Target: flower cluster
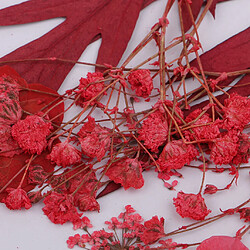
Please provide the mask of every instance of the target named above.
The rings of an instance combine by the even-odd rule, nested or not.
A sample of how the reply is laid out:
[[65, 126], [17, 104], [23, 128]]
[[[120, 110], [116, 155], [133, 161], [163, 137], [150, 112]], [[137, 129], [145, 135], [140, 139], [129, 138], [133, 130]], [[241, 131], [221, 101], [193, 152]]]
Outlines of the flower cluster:
[[[164, 219], [157, 216], [153, 216], [151, 219], [144, 222], [143, 218], [128, 204], [125, 208], [125, 212], [120, 213], [119, 217], [112, 217], [110, 221], [104, 223], [108, 225], [108, 229], [114, 232], [109, 232], [103, 229], [99, 231], [95, 231], [90, 234], [85, 226], [84, 230], [89, 234], [87, 234], [70, 236], [67, 242], [69, 248], [73, 248], [76, 244], [77, 245], [82, 248], [86, 248], [87, 244], [91, 246], [91, 249], [131, 249], [129, 250], [138, 249], [152, 249], [148, 246], [156, 243], [160, 244], [157, 249], [165, 249], [166, 246], [170, 247], [174, 249], [177, 244], [170, 239], [162, 240], [165, 236], [164, 227]], [[117, 232], [122, 230], [121, 239], [118, 238], [119, 233]]]

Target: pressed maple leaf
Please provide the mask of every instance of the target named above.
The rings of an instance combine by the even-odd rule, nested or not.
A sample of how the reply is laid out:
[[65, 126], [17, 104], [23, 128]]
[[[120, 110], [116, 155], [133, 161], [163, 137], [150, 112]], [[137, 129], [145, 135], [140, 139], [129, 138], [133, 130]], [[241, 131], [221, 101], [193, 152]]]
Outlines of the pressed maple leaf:
[[[227, 40], [201, 55], [200, 57], [202, 65], [204, 71], [215, 72], [230, 72], [244, 70], [250, 68], [250, 57], [246, 51], [250, 51], [250, 28], [248, 28], [228, 39]], [[246, 74], [233, 87], [226, 92], [229, 94], [235, 92], [242, 96], [250, 96], [250, 89], [249, 85], [243, 86], [250, 82], [250, 75]], [[228, 86], [238, 76], [233, 76], [226, 79], [218, 83], [218, 86]], [[184, 112], [187, 114], [198, 108], [201, 108], [208, 104], [207, 100], [196, 105], [192, 106], [190, 110]], [[229, 96], [223, 94], [219, 96], [216, 98], [222, 103]], [[190, 63], [190, 66], [199, 68], [198, 63], [196, 59]], [[200, 93], [200, 91], [196, 91], [196, 92], [188, 98], [191, 99], [196, 95]], [[200, 95], [200, 98], [204, 96], [205, 95]]]
[[[114, 0], [80, 0], [76, 1], [68, 0], [52, 0], [48, 1], [40, 0], [31, 0], [29, 1], [0, 10], [0, 26], [21, 24], [35, 22], [60, 17], [67, 18], [64, 22], [43, 36], [25, 45], [3, 57], [2, 60], [6, 60], [53, 57], [73, 60], [77, 61], [85, 49], [88, 45], [99, 38], [102, 38], [102, 42], [97, 60], [97, 63], [107, 63], [115, 66], [119, 61], [125, 49], [134, 29], [140, 10], [155, 0], [130, 0], [126, 1]], [[13, 67], [29, 82], [38, 82], [57, 90], [73, 66], [72, 64], [63, 64], [56, 61], [48, 62], [29, 62], [13, 64]]]
[[[191, 28], [192, 24], [192, 20], [189, 13], [188, 9], [186, 5], [186, 2], [188, 2], [188, 0], [185, 0], [181, 2], [182, 11], [183, 19], [184, 30], [185, 32], [189, 30]], [[192, 2], [190, 5], [194, 19], [195, 20], [196, 20], [199, 14], [201, 9], [204, 4], [204, 0], [192, 0]], [[222, 2], [227, 1], [229, 0], [213, 0], [212, 4], [210, 6], [209, 10], [215, 19], [215, 12], [216, 4]], [[209, 1], [205, 1], [206, 4]]]

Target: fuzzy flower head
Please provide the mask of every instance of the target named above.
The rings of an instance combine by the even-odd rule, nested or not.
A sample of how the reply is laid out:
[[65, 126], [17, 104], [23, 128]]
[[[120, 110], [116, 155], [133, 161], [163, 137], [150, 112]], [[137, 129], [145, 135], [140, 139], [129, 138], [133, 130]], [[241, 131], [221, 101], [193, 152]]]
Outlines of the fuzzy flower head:
[[244, 219], [245, 222], [250, 222], [250, 207], [243, 207], [245, 208], [241, 208], [236, 211], [240, 214], [240, 219]]
[[152, 244], [165, 235], [164, 228], [164, 218], [160, 218], [160, 221], [159, 219], [156, 215], [149, 220], [144, 222], [144, 226], [143, 233], [139, 236], [145, 245]]
[[16, 124], [12, 126], [12, 131], [11, 129], [12, 136], [18, 143], [21, 148], [25, 151], [31, 154], [41, 154], [44, 149], [45, 149], [47, 145], [47, 141], [46, 138], [50, 133], [53, 127], [52, 126], [50, 122], [44, 121], [44, 119], [37, 115], [29, 115], [31, 116], [27, 116], [24, 120], [19, 120]]
[[6, 190], [8, 193], [7, 197], [3, 199], [4, 204], [5, 202], [6, 207], [12, 210], [19, 210], [23, 207], [26, 209], [28, 209], [32, 207], [30, 200], [27, 195], [26, 191], [20, 188], [15, 189], [13, 188], [7, 188]]
[[100, 72], [90, 73], [90, 71], [87, 75], [87, 78], [82, 78], [80, 79], [80, 83], [78, 87], [78, 90], [74, 91], [77, 93], [78, 99], [76, 103], [78, 105], [83, 106], [84, 102], [91, 100], [93, 98], [99, 94], [99, 92], [103, 90], [104, 86], [104, 81], [103, 83], [104, 77], [103, 79], [103, 74]]
[[102, 161], [101, 160], [110, 147], [111, 139], [109, 135], [109, 130], [100, 126], [99, 124], [96, 124], [94, 118], [90, 117], [88, 117], [88, 122], [86, 122], [78, 133], [79, 138], [78, 138], [81, 144], [82, 152], [89, 157], [93, 158], [96, 157], [98, 161]]
[[142, 174], [142, 167], [138, 159], [125, 158], [119, 159], [121, 160], [116, 161], [109, 166], [106, 172], [106, 175], [112, 180], [116, 183], [120, 183], [124, 188], [125, 190], [132, 187], [136, 189], [140, 189], [144, 184], [144, 180]]
[[73, 165], [79, 163], [81, 160], [81, 152], [74, 147], [66, 141], [57, 144], [53, 147], [51, 152], [49, 156], [48, 157], [50, 160], [54, 162], [59, 166], [65, 167]]
[[0, 77], [0, 123], [11, 125], [16, 123], [21, 117], [22, 113], [22, 109], [19, 102], [19, 86], [17, 82], [13, 79], [6, 75], [4, 75]]
[[187, 194], [181, 191], [180, 191], [177, 196], [178, 197], [173, 199], [176, 210], [179, 215], [184, 218], [187, 217], [196, 220], [204, 220], [207, 215], [212, 211], [208, 210], [203, 197], [199, 194]]
[[211, 151], [210, 158], [216, 165], [229, 164], [237, 154], [239, 146], [238, 141], [238, 137], [232, 133], [228, 133], [220, 138], [216, 139], [212, 145], [211, 147]]
[[136, 95], [141, 97], [146, 98], [150, 95], [153, 88], [153, 80], [150, 74], [150, 71], [146, 69], [141, 69], [134, 71], [128, 76], [128, 80], [131, 86], [131, 89], [136, 91]]
[[158, 147], [162, 145], [166, 140], [168, 135], [168, 123], [166, 117], [160, 111], [156, 111], [148, 116], [143, 122], [142, 126], [138, 131], [139, 134], [138, 139], [144, 141], [144, 144], [146, 147], [154, 152], [158, 152]]
[[[212, 123], [212, 120], [207, 113], [205, 113], [196, 121], [191, 124], [193, 133], [191, 131], [187, 130], [184, 131], [185, 138], [190, 141], [196, 139], [200, 140], [203, 139], [212, 139], [216, 138], [220, 134], [219, 127], [219, 121], [216, 121]], [[189, 114], [186, 119], [185, 119], [187, 123], [189, 123], [197, 119], [197, 117], [201, 114], [202, 110], [200, 109], [196, 109], [196, 110]], [[206, 124], [211, 123], [210, 125], [206, 125]]]
[[193, 145], [189, 144], [190, 145], [185, 144], [182, 140], [175, 140], [166, 144], [157, 162], [159, 165], [162, 171], [166, 171], [168, 172], [172, 169], [178, 169], [182, 168], [185, 164], [189, 164], [195, 157], [199, 155], [198, 151]]
[[69, 196], [69, 195], [53, 192], [45, 198], [44, 201], [45, 206], [42, 209], [44, 213], [53, 223], [58, 224], [63, 224], [67, 222], [68, 221], [75, 223], [80, 220], [81, 214], [79, 214], [73, 204], [73, 197]]
[[225, 109], [224, 107], [224, 112], [225, 112], [223, 117], [224, 119], [224, 125], [226, 129], [234, 129], [243, 130], [244, 126], [248, 124], [250, 121], [250, 99], [247, 97], [243, 97], [235, 93], [225, 100], [224, 103]]

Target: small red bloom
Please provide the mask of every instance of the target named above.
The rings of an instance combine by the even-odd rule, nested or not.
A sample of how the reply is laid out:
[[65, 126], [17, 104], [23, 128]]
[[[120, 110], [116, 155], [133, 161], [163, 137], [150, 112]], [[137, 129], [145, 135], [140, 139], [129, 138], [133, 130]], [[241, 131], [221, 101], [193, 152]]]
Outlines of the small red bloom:
[[[186, 130], [184, 132], [185, 138], [190, 141], [197, 139], [197, 140], [206, 139], [212, 139], [216, 138], [220, 134], [219, 127], [219, 121], [216, 121], [211, 124], [210, 125], [206, 125], [207, 123], [211, 123], [213, 121], [212, 120], [207, 113], [204, 113], [198, 120], [191, 124], [192, 128], [193, 133], [192, 131]], [[200, 109], [196, 109], [196, 110], [189, 114], [186, 119], [186, 122], [189, 123], [197, 119], [197, 117], [201, 114], [202, 110]]]
[[225, 112], [223, 117], [224, 119], [224, 125], [226, 129], [234, 129], [243, 130], [244, 126], [248, 124], [250, 121], [250, 99], [247, 97], [243, 97], [235, 93], [225, 100], [224, 103], [225, 109], [224, 107], [224, 112]]
[[131, 187], [135, 188], [136, 189], [140, 189], [144, 184], [144, 180], [142, 174], [142, 168], [140, 163], [137, 159], [123, 158], [117, 161], [116, 161], [109, 166], [107, 172], [106, 170], [106, 175], [112, 180], [117, 183], [121, 183], [125, 190]]
[[50, 130], [53, 128], [50, 122], [44, 121], [44, 119], [37, 115], [31, 115], [29, 116], [28, 116], [23, 120], [18, 121], [15, 125], [12, 126], [12, 128], [11, 132], [13, 137], [18, 143], [21, 148], [27, 152], [31, 154], [41, 154], [44, 149], [46, 148], [47, 144], [46, 137], [50, 134]]
[[49, 156], [48, 157], [51, 161], [55, 162], [58, 166], [62, 166], [65, 167], [79, 163], [81, 160], [81, 152], [74, 147], [66, 141], [57, 144], [53, 147], [51, 152]]
[[103, 79], [103, 74], [100, 72], [90, 73], [90, 71], [87, 75], [87, 78], [82, 78], [80, 79], [80, 83], [78, 87], [78, 90], [75, 91], [77, 95], [78, 99], [77, 98], [76, 104], [82, 106], [84, 105], [84, 102], [88, 101], [95, 97], [103, 90], [104, 86], [104, 81], [103, 83], [104, 77]]
[[214, 249], [227, 250], [248, 250], [248, 248], [237, 238], [235, 238], [227, 236], [213, 236], [203, 241], [197, 248], [197, 250], [210, 250]]
[[239, 146], [237, 153], [233, 159], [232, 162], [233, 164], [238, 165], [244, 163], [248, 163], [250, 155], [250, 140], [248, 135], [242, 133], [239, 137], [239, 142], [238, 140]]
[[15, 80], [8, 76], [1, 76], [0, 79], [0, 123], [7, 124], [5, 125], [10, 125], [14, 124], [19, 120], [20, 120], [22, 113], [22, 109], [19, 102], [19, 86], [16, 82]]
[[134, 71], [128, 76], [128, 80], [131, 85], [131, 89], [134, 90], [135, 90], [137, 96], [143, 97], [146, 98], [150, 95], [153, 88], [153, 80], [150, 74], [150, 71], [146, 69], [140, 69], [135, 71]]
[[52, 192], [51, 194], [47, 196], [44, 200], [45, 205], [42, 210], [43, 210], [44, 214], [48, 216], [48, 217], [53, 223], [58, 224], [63, 224], [68, 221], [70, 221], [74, 223], [80, 220], [81, 214], [79, 214], [73, 204], [73, 197], [69, 195], [56, 193], [57, 192]]
[[43, 167], [40, 165], [31, 165], [28, 170], [28, 183], [30, 184], [34, 184], [39, 185], [43, 184], [45, 180], [48, 176], [48, 173], [44, 171]]
[[164, 218], [160, 218], [160, 221], [159, 218], [156, 216], [149, 220], [144, 222], [144, 228], [142, 234], [139, 236], [141, 240], [145, 245], [152, 244], [165, 235], [164, 228]]
[[100, 161], [108, 150], [110, 146], [111, 140], [109, 135], [109, 130], [100, 126], [99, 124], [96, 124], [94, 118], [90, 117], [88, 117], [88, 122], [86, 122], [78, 133], [79, 138], [78, 138], [81, 144], [82, 152], [89, 157], [93, 158], [96, 157], [98, 161]]
[[178, 193], [177, 198], [173, 199], [176, 210], [179, 215], [184, 218], [187, 217], [196, 220], [204, 220], [207, 215], [212, 211], [208, 210], [203, 197], [199, 194], [187, 194], [182, 191]]
[[32, 207], [30, 200], [27, 195], [26, 191], [20, 188], [15, 189], [13, 188], [7, 188], [6, 190], [8, 193], [7, 197], [2, 200], [2, 202], [4, 202], [7, 208], [11, 209], [12, 210], [19, 210], [23, 207], [26, 209], [28, 209]]
[[240, 219], [244, 219], [245, 222], [249, 222], [250, 220], [250, 207], [243, 207], [245, 208], [238, 209], [237, 212], [240, 213]]
[[168, 135], [168, 123], [165, 116], [159, 111], [156, 111], [148, 116], [143, 122], [142, 126], [138, 131], [138, 135], [139, 133], [138, 139], [144, 141], [144, 145], [149, 149], [150, 149], [154, 152], [158, 152], [158, 147], [162, 145], [166, 140]]
[[87, 194], [78, 194], [78, 192], [75, 196], [75, 204], [79, 209], [81, 211], [98, 211], [100, 210], [100, 206], [99, 204], [93, 195]]
[[207, 184], [204, 191], [204, 194], [213, 194], [217, 192], [218, 190], [218, 189], [215, 185]]
[[235, 135], [228, 133], [227, 134], [223, 136], [220, 138], [215, 139], [215, 140], [211, 147], [210, 159], [216, 164], [219, 165], [225, 164], [229, 164], [236, 155], [238, 151], [239, 144], [238, 143], [238, 137]]
[[172, 169], [178, 169], [182, 168], [185, 164], [189, 164], [195, 157], [199, 155], [198, 151], [193, 145], [189, 144], [190, 145], [185, 144], [182, 140], [175, 140], [166, 144], [157, 162], [159, 165], [162, 171], [166, 171], [168, 172]]

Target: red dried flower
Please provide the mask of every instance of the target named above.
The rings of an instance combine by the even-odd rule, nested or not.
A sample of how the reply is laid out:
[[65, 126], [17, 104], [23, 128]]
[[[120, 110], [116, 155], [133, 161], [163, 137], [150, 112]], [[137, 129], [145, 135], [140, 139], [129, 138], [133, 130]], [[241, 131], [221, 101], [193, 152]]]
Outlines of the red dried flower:
[[162, 171], [166, 171], [168, 172], [172, 169], [178, 169], [182, 168], [185, 164], [189, 164], [195, 157], [199, 155], [198, 151], [193, 145], [189, 144], [190, 145], [185, 144], [182, 140], [175, 140], [166, 144], [157, 162], [159, 165]]
[[135, 90], [137, 96], [143, 97], [146, 98], [150, 95], [153, 88], [153, 80], [150, 74], [150, 71], [146, 69], [140, 69], [130, 73], [129, 77], [128, 75], [128, 80], [131, 86], [131, 90]]
[[235, 238], [227, 236], [213, 236], [203, 241], [197, 248], [197, 250], [210, 250], [214, 249], [227, 250], [248, 250], [248, 248], [237, 238]]
[[0, 156], [7, 157], [12, 157], [17, 154], [20, 154], [22, 151], [22, 149], [20, 149], [18, 144], [13, 138], [11, 135], [11, 128], [9, 125], [5, 124], [0, 124]]
[[219, 165], [225, 164], [229, 164], [236, 155], [238, 151], [239, 144], [238, 143], [238, 137], [235, 135], [231, 133], [228, 133], [220, 138], [215, 139], [214, 142], [211, 147], [210, 159], [216, 164]]
[[233, 164], [238, 165], [244, 163], [248, 163], [250, 155], [250, 140], [248, 135], [242, 133], [239, 137], [239, 142], [238, 140], [239, 146], [237, 153], [233, 159], [232, 162]]
[[165, 117], [160, 111], [156, 111], [148, 116], [143, 122], [142, 126], [138, 131], [138, 135], [139, 133], [138, 139], [144, 141], [144, 145], [149, 149], [150, 149], [154, 152], [158, 152], [158, 147], [162, 145], [166, 140], [168, 135], [168, 125], [167, 121]]
[[43, 184], [45, 180], [48, 176], [48, 173], [44, 171], [43, 167], [40, 165], [30, 165], [28, 171], [28, 183], [31, 184], [35, 184], [39, 185]]
[[74, 203], [79, 209], [81, 211], [98, 211], [100, 210], [100, 206], [98, 202], [96, 200], [94, 196], [89, 194], [78, 194], [78, 192], [75, 196]]
[[80, 83], [78, 87], [78, 90], [74, 91], [77, 93], [78, 100], [77, 98], [76, 104], [82, 106], [84, 105], [84, 102], [88, 101], [95, 97], [96, 96], [103, 90], [104, 86], [104, 81], [103, 83], [104, 77], [103, 79], [103, 74], [100, 72], [90, 73], [90, 71], [87, 75], [87, 78], [82, 78], [80, 79]]
[[164, 218], [160, 218], [160, 221], [159, 218], [156, 216], [149, 220], [144, 222], [144, 226], [142, 234], [138, 235], [145, 245], [152, 244], [165, 235], [164, 228]]
[[93, 158], [96, 157], [98, 161], [100, 161], [108, 150], [110, 146], [111, 140], [109, 134], [109, 130], [100, 126], [99, 124], [96, 124], [94, 118], [90, 117], [88, 117], [88, 122], [86, 122], [78, 133], [79, 138], [78, 138], [81, 144], [82, 152], [89, 157]]
[[19, 87], [17, 83], [11, 78], [7, 76], [4, 76], [0, 77], [0, 123], [7, 124], [5, 125], [10, 125], [14, 124], [19, 120], [20, 120], [22, 113], [22, 109], [19, 102]]
[[245, 222], [249, 222], [250, 220], [250, 207], [243, 207], [245, 208], [238, 209], [237, 212], [240, 213], [240, 219], [244, 219]]
[[56, 193], [57, 192], [53, 192], [45, 198], [44, 201], [45, 206], [42, 209], [44, 213], [53, 223], [58, 224], [63, 224], [68, 221], [70, 221], [74, 223], [80, 220], [81, 214], [79, 214], [73, 204], [73, 197], [69, 195]]
[[6, 190], [8, 193], [7, 197], [2, 200], [2, 202], [4, 202], [7, 208], [11, 209], [12, 210], [19, 210], [23, 207], [26, 209], [28, 209], [32, 207], [30, 200], [27, 195], [26, 191], [20, 188], [15, 189], [13, 188], [7, 188]]
[[142, 168], [140, 162], [136, 159], [124, 158], [126, 159], [122, 158], [111, 164], [105, 174], [112, 180], [117, 183], [119, 183], [123, 186], [125, 190], [132, 187], [136, 189], [140, 189], [144, 184], [144, 180], [142, 174]]
[[225, 100], [224, 103], [225, 109], [224, 107], [224, 112], [225, 112], [223, 117], [224, 119], [224, 125], [226, 129], [234, 129], [243, 130], [244, 126], [248, 124], [250, 121], [250, 99], [247, 97], [243, 97], [235, 93]]
[[[195, 140], [208, 139], [212, 139], [216, 138], [220, 134], [219, 127], [219, 120], [218, 120], [209, 125], [205, 125], [212, 122], [212, 120], [207, 113], [204, 113], [198, 120], [194, 122], [191, 126], [195, 126], [191, 128], [193, 132], [186, 130], [184, 132], [185, 138], [190, 141]], [[188, 115], [185, 122], [189, 123], [196, 119], [200, 115], [202, 111], [201, 109], [197, 109]]]
[[207, 184], [204, 191], [204, 194], [213, 194], [217, 192], [218, 190], [218, 189], [215, 185]]
[[36, 115], [32, 115], [28, 116], [23, 120], [18, 121], [15, 125], [12, 126], [12, 128], [11, 132], [13, 137], [18, 143], [21, 148], [25, 151], [31, 154], [36, 154], [34, 153], [40, 154], [46, 148], [47, 144], [46, 137], [50, 134], [50, 130], [53, 128], [50, 122], [44, 121], [40, 116]]
[[207, 215], [212, 211], [208, 210], [203, 197], [199, 194], [191, 194], [193, 193], [188, 194], [184, 193], [185, 192], [180, 191], [177, 196], [178, 197], [173, 199], [176, 210], [179, 215], [184, 218], [187, 217], [196, 220], [204, 220]]
[[81, 152], [74, 147], [66, 141], [57, 144], [53, 147], [51, 152], [47, 159], [49, 159], [54, 162], [59, 166], [65, 167], [73, 165], [79, 163], [81, 160]]

